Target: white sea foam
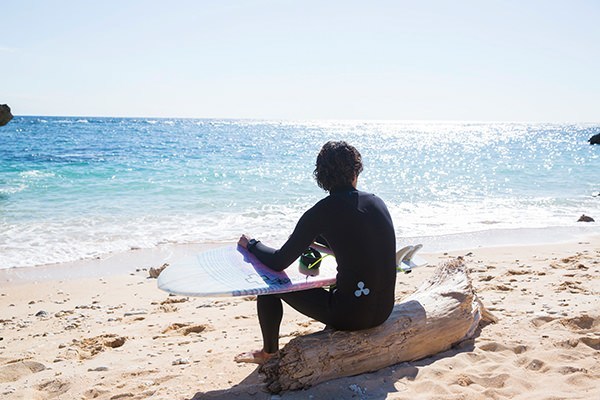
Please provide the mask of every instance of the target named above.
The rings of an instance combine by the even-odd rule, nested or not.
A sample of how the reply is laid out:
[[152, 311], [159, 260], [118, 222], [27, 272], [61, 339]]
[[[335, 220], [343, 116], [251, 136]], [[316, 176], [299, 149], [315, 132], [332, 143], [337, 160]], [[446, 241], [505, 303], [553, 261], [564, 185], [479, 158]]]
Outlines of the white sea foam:
[[54, 177], [55, 175], [54, 173], [45, 171], [35, 170], [27, 170], [29, 171], [24, 171], [19, 173], [20, 177], [33, 180], [34, 179], [39, 179], [43, 178]]
[[61, 221], [12, 225], [0, 224], [0, 229], [3, 233], [0, 237], [0, 268], [21, 267], [57, 263], [98, 256], [109, 253], [125, 251], [134, 248], [149, 248], [166, 243], [233, 242], [244, 232], [254, 232], [275, 245], [280, 242], [282, 230], [277, 230], [272, 227], [287, 225], [286, 236], [290, 233], [295, 221], [291, 215], [281, 211], [268, 216], [259, 218], [251, 212], [246, 214], [217, 214], [204, 216], [178, 215], [162, 217], [147, 216], [135, 218], [73, 218]]
[[[0, 236], [0, 268], [20, 267], [55, 263], [99, 256], [103, 254], [125, 251], [134, 248], [149, 248], [166, 243], [234, 242], [243, 233], [248, 233], [273, 246], [281, 246], [293, 229], [304, 209], [300, 207], [280, 206], [270, 206], [237, 213], [177, 214], [160, 216], [72, 218], [50, 222], [0, 226], [4, 234]], [[422, 238], [432, 246], [429, 251], [449, 249], [459, 243], [467, 244], [475, 232], [487, 232], [492, 224], [495, 232], [513, 231], [517, 228], [531, 229], [535, 227], [543, 228], [555, 221], [564, 228], [581, 229], [581, 223], [576, 223], [576, 216], [568, 216], [571, 222], [566, 223], [565, 218], [542, 208], [530, 207], [519, 212], [508, 205], [504, 208], [495, 205], [493, 212], [484, 207], [476, 208], [472, 205], [433, 205], [423, 206], [407, 203], [389, 207], [395, 223], [398, 243], [403, 243], [412, 238]], [[449, 238], [445, 249], [439, 240], [445, 237]], [[588, 225], [588, 233], [594, 233], [594, 225]], [[512, 243], [520, 243], [516, 235]], [[596, 228], [596, 233], [600, 234], [600, 229]]]
[[28, 185], [22, 184], [14, 184], [16, 185], [8, 186], [0, 186], [0, 195], [9, 195], [17, 193], [22, 191], [26, 189]]

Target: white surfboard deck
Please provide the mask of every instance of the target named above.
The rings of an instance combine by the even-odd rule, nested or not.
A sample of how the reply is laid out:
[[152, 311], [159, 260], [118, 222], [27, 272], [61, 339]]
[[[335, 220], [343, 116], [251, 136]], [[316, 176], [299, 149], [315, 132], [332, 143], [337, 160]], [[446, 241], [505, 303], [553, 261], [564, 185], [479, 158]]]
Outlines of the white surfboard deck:
[[[334, 256], [327, 256], [322, 260], [318, 276], [308, 276], [299, 272], [298, 268], [299, 260], [281, 272], [274, 271], [265, 266], [252, 254], [240, 246], [232, 245], [208, 250], [169, 266], [161, 272], [158, 278], [158, 288], [176, 295], [207, 297], [230, 296], [245, 296], [291, 292], [332, 285], [336, 283], [337, 264]], [[403, 268], [413, 268], [428, 264], [425, 260], [418, 256], [414, 256], [410, 262], [404, 263]]]

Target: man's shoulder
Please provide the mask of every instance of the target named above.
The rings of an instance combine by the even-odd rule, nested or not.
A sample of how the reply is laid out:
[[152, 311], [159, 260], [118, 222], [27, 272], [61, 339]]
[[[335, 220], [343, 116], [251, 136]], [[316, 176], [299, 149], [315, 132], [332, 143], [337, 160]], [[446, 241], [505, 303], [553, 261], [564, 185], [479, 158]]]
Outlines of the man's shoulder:
[[377, 195], [373, 193], [369, 192], [361, 191], [357, 191], [359, 195], [360, 196], [364, 198], [371, 199], [374, 201], [381, 202], [383, 203], [383, 200]]

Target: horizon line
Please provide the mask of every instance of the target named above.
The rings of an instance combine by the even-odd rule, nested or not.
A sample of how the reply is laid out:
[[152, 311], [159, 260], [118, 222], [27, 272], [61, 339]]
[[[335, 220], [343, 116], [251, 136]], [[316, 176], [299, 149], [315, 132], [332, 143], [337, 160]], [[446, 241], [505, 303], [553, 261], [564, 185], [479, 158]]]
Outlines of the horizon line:
[[279, 118], [257, 117], [201, 117], [179, 116], [129, 116], [87, 115], [75, 115], [25, 114], [12, 115], [15, 117], [37, 117], [60, 118], [110, 118], [133, 119], [149, 119], [172, 120], [176, 119], [185, 120], [239, 120], [262, 121], [291, 121], [318, 122], [362, 122], [385, 123], [401, 122], [406, 123], [536, 123], [559, 124], [600, 124], [600, 120], [596, 121], [562, 120], [505, 120], [461, 119], [398, 119], [392, 118], [388, 119], [376, 118]]

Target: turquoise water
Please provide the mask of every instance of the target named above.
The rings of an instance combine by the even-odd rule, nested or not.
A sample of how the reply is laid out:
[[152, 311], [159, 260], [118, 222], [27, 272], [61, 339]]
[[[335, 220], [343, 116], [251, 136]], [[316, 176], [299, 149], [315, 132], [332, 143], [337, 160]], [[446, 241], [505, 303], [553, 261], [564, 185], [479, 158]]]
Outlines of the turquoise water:
[[403, 122], [350, 122], [92, 118], [48, 117], [17, 117], [0, 131], [0, 268], [29, 266], [74, 260], [135, 248], [147, 248], [166, 243], [230, 242], [246, 231], [276, 245], [286, 239], [302, 212], [325, 194], [312, 180], [315, 156], [326, 140], [347, 140], [362, 152], [365, 168], [359, 180], [359, 188], [376, 193], [386, 201], [394, 219], [399, 242], [405, 237], [432, 236], [488, 230], [577, 226], [576, 219], [584, 213], [600, 219], [600, 146], [589, 146], [587, 139], [600, 131], [600, 124], [453, 123]]

